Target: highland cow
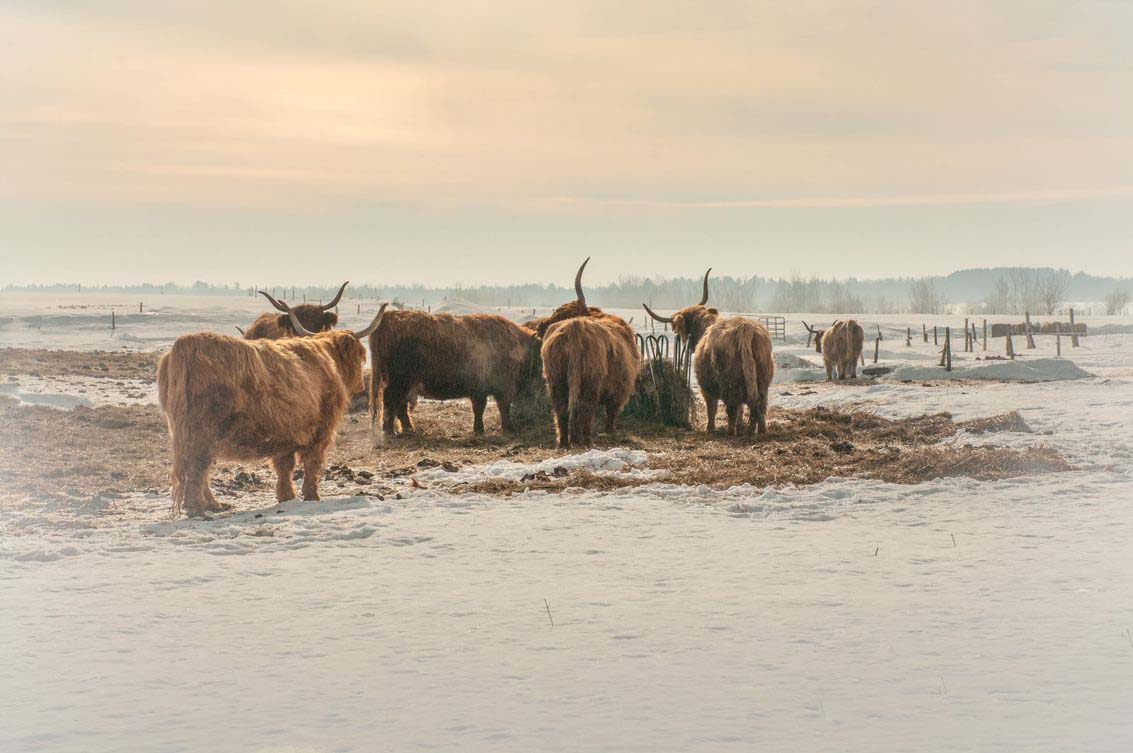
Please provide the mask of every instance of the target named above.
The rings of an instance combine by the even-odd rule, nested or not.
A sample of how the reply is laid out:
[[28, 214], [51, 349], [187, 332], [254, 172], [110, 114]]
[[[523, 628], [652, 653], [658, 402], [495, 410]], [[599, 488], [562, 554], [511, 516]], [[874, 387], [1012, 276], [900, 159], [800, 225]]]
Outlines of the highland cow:
[[745, 404], [749, 415], [747, 434], [751, 435], [756, 428], [761, 435], [767, 432], [766, 417], [769, 389], [774, 373], [771, 337], [763, 325], [743, 317], [735, 317], [727, 320], [718, 321], [709, 327], [695, 352], [694, 367], [698, 383], [707, 407], [707, 432], [714, 433], [718, 401], [724, 401], [728, 420], [727, 435], [736, 436]]
[[642, 303], [643, 308], [654, 320], [671, 325], [675, 334], [679, 337], [684, 344], [687, 352], [694, 352], [700, 340], [711, 326], [719, 319], [718, 309], [705, 307], [709, 299], [708, 278], [712, 268], [708, 268], [704, 276], [702, 298], [698, 304], [683, 308], [671, 317], [664, 317], [657, 314], [647, 305]]
[[403, 433], [414, 429], [409, 413], [410, 403], [418, 396], [437, 399], [471, 398], [473, 413], [473, 433], [484, 433], [483, 416], [488, 397], [495, 398], [504, 431], [511, 431], [510, 405], [529, 379], [538, 379], [538, 351], [534, 333], [501, 316], [485, 314], [464, 315], [432, 314], [417, 310], [402, 310], [388, 313], [382, 327], [371, 336], [369, 344], [371, 357], [370, 385], [371, 440], [374, 447], [382, 447], [386, 436], [395, 435], [395, 421], [400, 422]]
[[173, 450], [172, 493], [174, 515], [184, 508], [189, 516], [204, 516], [207, 512], [225, 509], [209, 489], [209, 472], [216, 459], [252, 461], [270, 457], [277, 475], [276, 497], [280, 502], [296, 497], [291, 478], [298, 454], [304, 473], [302, 491], [304, 500], [319, 500], [318, 484], [325, 455], [335, 438], [335, 431], [352, 393], [363, 388], [362, 371], [366, 352], [360, 340], [380, 328], [386, 305], [362, 332], [338, 331], [310, 333], [292, 312], [292, 327], [303, 337], [250, 341], [209, 333], [180, 336], [158, 364], [159, 401], [167, 419]]
[[568, 448], [574, 445], [588, 446], [592, 444], [593, 429], [598, 406], [605, 408], [607, 434], [615, 431], [617, 417], [633, 393], [640, 364], [640, 359], [631, 328], [617, 317], [593, 318], [581, 315], [556, 324], [548, 329], [541, 351], [544, 367], [544, 375], [553, 409], [559, 448]]
[[291, 312], [295, 315], [307, 331], [317, 333], [333, 329], [338, 324], [338, 315], [334, 310], [341, 298], [345, 289], [349, 282], [345, 282], [331, 301], [326, 305], [303, 304], [292, 307], [276, 299], [265, 291], [259, 291], [261, 295], [265, 296], [281, 314], [261, 314], [246, 330], [237, 329], [245, 339], [278, 339], [296, 336], [296, 331], [291, 322]]
[[812, 329], [804, 320], [803, 324], [814, 336], [816, 352], [822, 354], [828, 381], [834, 379], [835, 372], [838, 380], [856, 379], [858, 362], [861, 357], [864, 343], [864, 329], [854, 320], [841, 321], [837, 320], [827, 329]]
[[581, 284], [582, 274], [590, 258], [580, 266], [575, 278], [576, 300], [560, 306], [536, 326], [543, 341], [541, 352], [545, 379], [553, 410], [559, 448], [567, 448], [573, 445], [589, 446], [592, 442], [593, 426], [599, 405], [605, 408], [607, 433], [614, 433], [618, 416], [633, 393], [641, 361], [632, 329], [623, 319], [587, 305]]

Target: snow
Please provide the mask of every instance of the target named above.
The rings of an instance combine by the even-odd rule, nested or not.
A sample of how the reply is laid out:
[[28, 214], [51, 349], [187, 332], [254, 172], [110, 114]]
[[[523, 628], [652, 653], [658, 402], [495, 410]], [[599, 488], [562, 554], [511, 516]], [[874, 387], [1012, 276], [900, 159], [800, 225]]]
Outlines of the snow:
[[[573, 467], [604, 473], [640, 473], [648, 458], [644, 450], [616, 448], [563, 455], [543, 463], [424, 469], [411, 479], [389, 479], [396, 495], [343, 497], [333, 483], [324, 487], [325, 502], [275, 504], [267, 494], [252, 494], [253, 507], [209, 521], [170, 519], [167, 494], [107, 495], [77, 506], [29, 498], [0, 504], [0, 682], [4, 707], [0, 751], [356, 751], [417, 749], [517, 751], [797, 750], [810, 751], [1126, 751], [1133, 739], [1133, 546], [1133, 334], [1088, 337], [1069, 359], [1053, 359], [1051, 337], [1013, 363], [1050, 374], [1073, 366], [1091, 374], [1062, 381], [902, 380], [896, 375], [858, 385], [775, 386], [772, 405], [847, 407], [898, 417], [946, 410], [961, 420], [1018, 410], [1036, 434], [957, 435], [953, 443], [1055, 447], [1078, 469], [996, 482], [948, 477], [909, 487], [844, 478], [804, 487], [709, 489], [669, 478], [621, 492], [526, 492], [507, 497], [455, 492], [453, 484]], [[217, 312], [171, 308], [135, 330], [129, 348], [152, 347], [205, 320], [218, 327], [251, 313], [225, 303]], [[882, 365], [932, 369], [939, 351], [920, 342], [909, 349], [883, 325]], [[46, 330], [51, 347], [93, 347], [91, 324], [73, 312]], [[28, 342], [27, 312], [23, 323], [0, 328], [0, 346]], [[798, 336], [776, 350], [818, 363]], [[996, 367], [973, 359], [982, 352], [957, 355], [958, 370]]]
[[536, 474], [560, 475], [577, 470], [587, 470], [600, 474], [640, 477], [652, 477], [653, 472], [646, 470], [635, 470], [631, 467], [644, 465], [650, 456], [645, 451], [616, 447], [607, 450], [595, 449], [533, 463], [523, 463], [501, 460], [490, 464], [470, 466], [453, 470], [437, 467], [416, 473], [415, 478], [420, 482], [438, 483], [452, 485], [497, 479], [502, 480], [519, 481]]
[[1090, 378], [1092, 375], [1068, 360], [1051, 358], [1039, 358], [1031, 360], [986, 361], [966, 367], [955, 368], [950, 372], [939, 366], [901, 366], [880, 378], [887, 380], [896, 380], [973, 379], [1007, 381], [1034, 382], [1057, 381]]

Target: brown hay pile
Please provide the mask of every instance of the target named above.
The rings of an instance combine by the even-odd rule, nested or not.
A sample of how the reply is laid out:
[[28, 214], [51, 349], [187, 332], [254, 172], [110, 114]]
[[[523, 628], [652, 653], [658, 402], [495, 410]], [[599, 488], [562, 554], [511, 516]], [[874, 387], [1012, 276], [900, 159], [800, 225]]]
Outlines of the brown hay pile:
[[959, 426], [971, 433], [978, 434], [994, 432], [1006, 432], [1035, 433], [1017, 411], [1007, 413], [985, 418], [976, 419], [960, 422]]
[[635, 392], [624, 409], [623, 416], [628, 423], [657, 425], [681, 428], [692, 428], [696, 417], [695, 412], [696, 398], [671, 359], [646, 359], [637, 378]]

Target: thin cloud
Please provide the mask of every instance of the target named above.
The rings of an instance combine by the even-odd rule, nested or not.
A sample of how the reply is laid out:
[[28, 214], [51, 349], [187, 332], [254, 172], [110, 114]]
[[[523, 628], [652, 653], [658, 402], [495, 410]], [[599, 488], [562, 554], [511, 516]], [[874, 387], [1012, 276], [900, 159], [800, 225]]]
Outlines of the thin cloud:
[[687, 209], [772, 208], [855, 208], [921, 206], [952, 206], [982, 204], [1034, 203], [1050, 203], [1115, 198], [1133, 198], [1133, 185], [1108, 188], [1073, 189], [987, 193], [896, 195], [882, 196], [833, 196], [702, 201], [626, 200], [593, 199], [578, 197], [557, 197], [551, 201], [558, 203], [630, 207]]

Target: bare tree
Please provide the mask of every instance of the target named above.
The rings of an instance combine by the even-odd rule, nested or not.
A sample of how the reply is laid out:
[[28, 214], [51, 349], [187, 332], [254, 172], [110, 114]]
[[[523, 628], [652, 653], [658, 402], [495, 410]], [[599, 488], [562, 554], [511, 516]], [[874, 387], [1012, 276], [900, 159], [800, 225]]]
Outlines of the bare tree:
[[1130, 300], [1130, 295], [1128, 291], [1123, 289], [1115, 289], [1106, 295], [1105, 300], [1106, 311], [1107, 315], [1118, 315], [1122, 313], [1128, 305]]
[[1011, 313], [1020, 314], [1032, 309], [1036, 309], [1036, 287], [1034, 270], [1027, 268], [1016, 268], [1009, 271]]
[[1053, 315], [1058, 305], [1065, 297], [1070, 281], [1070, 274], [1065, 270], [1047, 270], [1040, 273], [1036, 283], [1036, 296], [1041, 312], [1047, 315]]
[[1011, 308], [1011, 291], [1006, 280], [1002, 276], [997, 279], [992, 292], [985, 300], [985, 309], [987, 313], [998, 314], [1003, 314], [1012, 313]]
[[923, 278], [913, 281], [910, 287], [910, 311], [914, 313], [935, 314], [944, 314], [945, 302], [932, 279]]

